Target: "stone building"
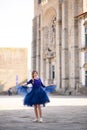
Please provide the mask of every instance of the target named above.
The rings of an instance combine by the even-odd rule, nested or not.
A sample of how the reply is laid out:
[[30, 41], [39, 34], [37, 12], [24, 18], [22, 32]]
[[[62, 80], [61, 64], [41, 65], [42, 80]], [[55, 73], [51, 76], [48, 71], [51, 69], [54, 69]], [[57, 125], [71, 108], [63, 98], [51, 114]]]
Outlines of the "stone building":
[[16, 86], [16, 84], [21, 82], [26, 79], [27, 79], [28, 66], [27, 57], [28, 59], [27, 55], [28, 57], [28, 52], [27, 48], [0, 48], [0, 92], [5, 91], [9, 90], [8, 89], [8, 88]]
[[66, 89], [70, 88], [75, 89], [78, 87], [87, 86], [87, 1], [85, 0], [34, 0], [34, 12], [33, 27], [33, 31], [32, 52], [32, 69], [38, 71], [40, 76], [45, 84], [56, 84], [58, 89], [63, 88], [61, 89]]

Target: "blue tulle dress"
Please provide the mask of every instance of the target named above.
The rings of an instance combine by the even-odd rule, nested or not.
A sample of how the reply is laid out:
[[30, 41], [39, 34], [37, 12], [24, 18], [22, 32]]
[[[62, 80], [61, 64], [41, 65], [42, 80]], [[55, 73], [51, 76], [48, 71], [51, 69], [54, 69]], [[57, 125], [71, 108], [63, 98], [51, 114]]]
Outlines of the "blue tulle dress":
[[46, 103], [50, 102], [49, 98], [46, 91], [45, 87], [42, 82], [40, 78], [36, 79], [32, 80], [32, 79], [27, 82], [27, 84], [32, 84], [32, 88], [28, 88], [27, 86], [19, 86], [17, 87], [18, 93], [21, 93], [25, 95], [24, 100], [24, 105], [31, 106], [39, 104], [45, 105]]

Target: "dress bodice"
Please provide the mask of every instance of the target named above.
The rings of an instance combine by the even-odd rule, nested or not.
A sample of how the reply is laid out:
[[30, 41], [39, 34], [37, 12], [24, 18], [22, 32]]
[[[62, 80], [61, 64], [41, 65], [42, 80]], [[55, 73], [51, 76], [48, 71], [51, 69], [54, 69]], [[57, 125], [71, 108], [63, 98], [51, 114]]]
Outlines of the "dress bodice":
[[40, 78], [36, 79], [32, 80], [32, 79], [27, 82], [27, 84], [31, 84], [30, 83], [32, 84], [34, 88], [40, 87], [42, 87], [40, 86], [45, 87], [42, 82]]

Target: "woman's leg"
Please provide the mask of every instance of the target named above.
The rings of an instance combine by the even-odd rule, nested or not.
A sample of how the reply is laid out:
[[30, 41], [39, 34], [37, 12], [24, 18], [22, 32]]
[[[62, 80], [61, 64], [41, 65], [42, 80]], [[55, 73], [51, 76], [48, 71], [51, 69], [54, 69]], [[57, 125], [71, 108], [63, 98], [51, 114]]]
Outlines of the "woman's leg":
[[[40, 105], [34, 105], [34, 109], [36, 118], [34, 121], [35, 122], [40, 121], [38, 122], [43, 122], [42, 115], [42, 110]], [[40, 118], [39, 120], [37, 119]]]
[[38, 106], [36, 105], [34, 105], [34, 110], [36, 118], [37, 120], [38, 118]]
[[42, 112], [41, 105], [37, 105], [38, 107], [39, 117], [42, 118]]
[[42, 116], [42, 112], [41, 105], [38, 105], [38, 109], [39, 117], [40, 117], [39, 122], [43, 122]]

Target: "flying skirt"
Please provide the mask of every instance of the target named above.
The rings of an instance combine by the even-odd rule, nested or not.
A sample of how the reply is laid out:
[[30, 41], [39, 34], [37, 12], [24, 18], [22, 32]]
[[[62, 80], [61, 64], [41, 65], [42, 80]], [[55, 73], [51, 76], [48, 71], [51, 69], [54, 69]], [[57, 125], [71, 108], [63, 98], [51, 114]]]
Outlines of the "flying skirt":
[[38, 87], [36, 88], [31, 88], [33, 89], [29, 92], [27, 94], [24, 99], [24, 105], [30, 106], [42, 104], [44, 105], [49, 102], [50, 102], [49, 98], [44, 88], [42, 87]]
[[51, 85], [49, 86], [48, 86], [44, 88], [42, 86], [38, 87], [34, 88], [36, 87], [19, 86], [16, 87], [18, 94], [23, 95], [21, 96], [25, 96], [24, 99], [24, 105], [31, 106], [39, 104], [42, 104], [44, 107], [46, 103], [50, 102], [49, 98], [47, 93], [51, 93], [55, 91], [56, 87], [55, 85]]

